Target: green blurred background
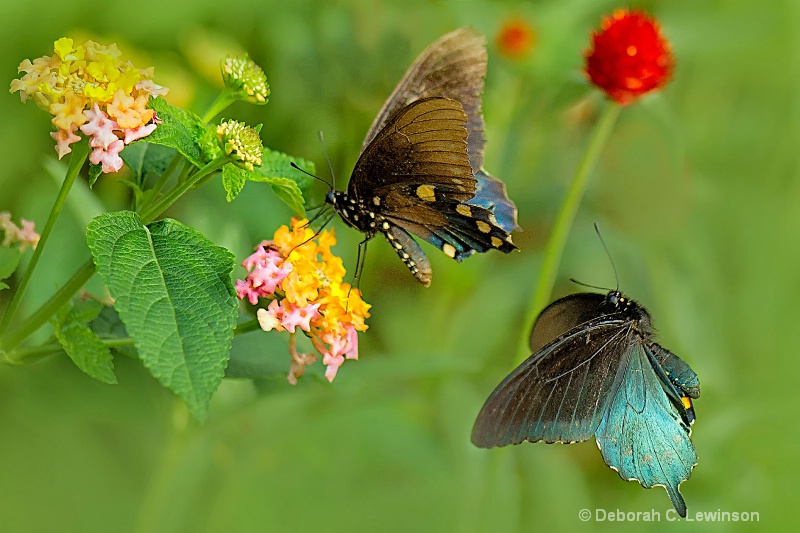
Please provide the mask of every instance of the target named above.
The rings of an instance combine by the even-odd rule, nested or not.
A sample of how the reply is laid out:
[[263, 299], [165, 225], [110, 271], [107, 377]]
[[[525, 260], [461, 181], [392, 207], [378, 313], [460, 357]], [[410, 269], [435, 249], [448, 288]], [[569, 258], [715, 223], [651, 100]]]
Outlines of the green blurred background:
[[[311, 374], [293, 388], [280, 376], [260, 382], [226, 380], [214, 400], [208, 422], [200, 428], [136, 361], [117, 356], [117, 387], [93, 382], [62, 355], [21, 367], [0, 367], [0, 530], [11, 532], [423, 531], [658, 530], [681, 528], [702, 531], [786, 530], [798, 524], [796, 501], [800, 337], [798, 331], [800, 196], [796, 151], [800, 145], [800, 4], [791, 0], [764, 3], [753, 0], [633, 2], [658, 16], [678, 58], [674, 81], [662, 93], [624, 110], [594, 174], [566, 248], [555, 296], [577, 291], [567, 278], [613, 287], [613, 272], [591, 226], [598, 221], [618, 267], [622, 289], [651, 310], [662, 344], [691, 364], [703, 383], [693, 435], [700, 462], [682, 490], [691, 511], [759, 512], [759, 523], [668, 523], [666, 491], [624, 482], [604, 464], [593, 441], [574, 445], [527, 444], [487, 452], [469, 443], [472, 421], [491, 389], [513, 368], [526, 307], [535, 286], [548, 233], [603, 101], [585, 85], [580, 70], [590, 30], [619, 3], [587, 0], [389, 2], [354, 0], [323, 2], [140, 0], [134, 3], [0, 3], [0, 70], [8, 84], [21, 60], [52, 53], [52, 41], [65, 35], [116, 43], [141, 66], [156, 65], [156, 81], [171, 88], [170, 101], [202, 112], [214, 97], [217, 60], [227, 52], [246, 49], [267, 73], [273, 92], [265, 108], [237, 104], [224, 115], [263, 124], [264, 145], [315, 161], [320, 175], [328, 175], [316, 132], [323, 129], [340, 189], [351, 171], [367, 128], [405, 69], [425, 46], [456, 26], [471, 25], [488, 35], [490, 60], [484, 103], [488, 141], [485, 167], [507, 183], [525, 232], [514, 235], [522, 254], [484, 254], [459, 265], [427, 246], [435, 275], [430, 289], [419, 287], [381, 238], [371, 245], [361, 288], [373, 308], [369, 331], [361, 336], [361, 361], [346, 363], [332, 386]], [[0, 113], [8, 126], [0, 132], [0, 208], [44, 224], [64, 169], [55, 163], [48, 115], [2, 91]], [[269, 190], [252, 183], [229, 205], [219, 183], [210, 183], [178, 204], [170, 213], [243, 257], [291, 216]], [[24, 303], [23, 315], [31, 312], [89, 256], [81, 233], [91, 215], [126, 206], [127, 188], [105, 177], [91, 193], [84, 185], [73, 191]], [[493, 41], [504, 21], [522, 19], [534, 29], [537, 42], [528, 57], [514, 60], [501, 55]], [[288, 368], [285, 337], [255, 333], [235, 339], [237, 356], [269, 359], [281, 373]], [[661, 523], [580, 522], [582, 508], [662, 512]], [[359, 235], [336, 222], [339, 253], [352, 271]]]

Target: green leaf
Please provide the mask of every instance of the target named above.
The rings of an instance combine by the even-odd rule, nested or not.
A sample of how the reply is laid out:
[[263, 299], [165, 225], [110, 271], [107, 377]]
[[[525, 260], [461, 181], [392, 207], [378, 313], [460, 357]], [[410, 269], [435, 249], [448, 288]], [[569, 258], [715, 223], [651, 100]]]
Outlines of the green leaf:
[[97, 165], [90, 163], [89, 166], [89, 178], [88, 182], [89, 188], [92, 188], [94, 184], [102, 173], [102, 165]]
[[143, 140], [137, 141], [125, 147], [120, 154], [122, 158], [129, 167], [136, 178], [138, 183], [142, 183], [147, 175], [151, 172], [159, 176], [163, 174], [176, 153], [174, 148], [146, 142], [149, 137]]
[[222, 182], [227, 194], [226, 198], [230, 203], [241, 191], [246, 181], [262, 182], [271, 184], [274, 193], [292, 209], [297, 214], [302, 216], [305, 211], [303, 194], [301, 189], [310, 185], [311, 178], [291, 166], [292, 161], [307, 172], [314, 173], [314, 164], [302, 159], [292, 157], [280, 152], [270, 150], [265, 148], [262, 157], [262, 165], [250, 171], [229, 164], [222, 168]]
[[159, 381], [183, 399], [194, 416], [201, 421], [206, 417], [209, 400], [220, 384], [228, 360], [237, 314], [237, 302], [230, 277], [234, 264], [234, 256], [226, 250], [213, 244], [197, 231], [173, 220], [163, 220], [145, 227], [136, 213], [123, 211], [96, 216], [87, 229], [87, 240], [99, 272], [115, 301], [115, 306], [144, 364]]
[[248, 171], [240, 168], [232, 164], [226, 164], [222, 170], [222, 183], [226, 193], [226, 200], [230, 202], [241, 192], [247, 180]]
[[315, 174], [315, 166], [312, 162], [299, 158], [293, 157], [284, 153], [264, 148], [262, 155], [262, 166], [256, 168], [256, 172], [268, 180], [274, 178], [286, 178], [294, 181], [299, 189], [307, 189], [314, 180], [310, 176], [292, 167], [291, 164], [293, 162], [302, 169], [311, 174]]
[[162, 98], [154, 98], [150, 100], [149, 106], [156, 111], [157, 117], [163, 121], [146, 139], [147, 143], [170, 147], [175, 149], [194, 165], [199, 168], [205, 165], [202, 153], [196, 141], [208, 128], [198, 116], [168, 103]]
[[272, 178], [271, 183], [273, 192], [297, 214], [303, 216], [305, 212], [304, 205], [304, 201], [302, 193], [295, 182], [286, 178]]
[[[104, 307], [97, 317], [89, 323], [89, 327], [93, 331], [102, 339], [128, 339], [129, 335], [117, 311], [112, 307]], [[112, 349], [130, 358], [139, 359], [138, 354], [134, 346], [130, 345], [124, 346], [117, 346]]]
[[84, 324], [73, 322], [55, 329], [55, 335], [67, 354], [82, 371], [99, 381], [110, 384], [117, 384], [117, 379], [113, 370], [113, 358], [109, 350], [95, 333]]
[[[0, 280], [4, 280], [10, 277], [15, 272], [22, 254], [17, 247], [10, 248], [4, 247], [0, 247]], [[8, 284], [0, 283], [0, 290], [8, 288]]]

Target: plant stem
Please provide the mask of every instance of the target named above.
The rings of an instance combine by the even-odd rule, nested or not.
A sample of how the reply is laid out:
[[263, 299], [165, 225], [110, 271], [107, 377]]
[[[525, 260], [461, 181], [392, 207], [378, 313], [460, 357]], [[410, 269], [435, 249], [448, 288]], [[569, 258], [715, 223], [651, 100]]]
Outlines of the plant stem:
[[206, 113], [202, 118], [202, 122], [210, 122], [217, 115], [232, 104], [237, 98], [230, 90], [226, 88], [219, 94]]
[[151, 222], [178, 200], [181, 196], [211, 173], [214, 172], [229, 162], [228, 157], [221, 157], [209, 163], [199, 170], [186, 181], [176, 186], [171, 190], [159, 201], [144, 211], [141, 215], [142, 223], [147, 224]]
[[45, 323], [76, 293], [85, 285], [95, 272], [95, 266], [91, 258], [58, 291], [30, 317], [24, 321], [20, 327], [9, 334], [4, 345], [5, 349], [10, 351]]
[[587, 149], [581, 162], [577, 169], [564, 201], [558, 214], [546, 248], [542, 268], [535, 293], [527, 311], [517, 353], [517, 363], [521, 362], [530, 355], [529, 343], [530, 329], [539, 312], [550, 302], [564, 248], [587, 185], [589, 176], [603, 147], [606, 143], [620, 112], [621, 106], [614, 104], [609, 104], [595, 127]]
[[[61, 344], [56, 342], [32, 347], [23, 348], [3, 354], [4, 358], [4, 363], [12, 365], [19, 365], [25, 363], [30, 363], [41, 359], [47, 356], [63, 352], [64, 348]], [[114, 348], [133, 345], [133, 338], [127, 337], [125, 338], [119, 338], [101, 339], [104, 345], [110, 348]]]
[[182, 155], [180, 153], [176, 153], [166, 169], [159, 178], [153, 188], [147, 191], [147, 199], [141, 207], [141, 209], [146, 209], [155, 202], [163, 187], [174, 172], [180, 162], [184, 160]]
[[74, 145], [66, 175], [52, 209], [40, 237], [37, 247], [13, 297], [7, 308], [0, 326], [0, 340], [4, 336], [17, 310], [25, 291], [39, 260], [58, 217], [64, 205], [69, 192], [77, 177], [89, 153], [89, 147], [87, 142], [81, 142]]

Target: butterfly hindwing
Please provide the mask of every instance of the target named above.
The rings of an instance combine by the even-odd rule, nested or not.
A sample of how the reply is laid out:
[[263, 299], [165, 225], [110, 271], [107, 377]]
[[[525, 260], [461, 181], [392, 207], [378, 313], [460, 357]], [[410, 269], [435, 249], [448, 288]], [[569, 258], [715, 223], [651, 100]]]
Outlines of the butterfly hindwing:
[[677, 512], [682, 516], [686, 517], [686, 504], [679, 491], [679, 484], [688, 478], [697, 460], [696, 452], [690, 438], [690, 428], [664, 392], [661, 383], [641, 342], [634, 342], [626, 352], [621, 365], [621, 385], [613, 392], [605, 414], [596, 430], [596, 440], [606, 464], [619, 472], [620, 476], [627, 480], [637, 480], [643, 487], [664, 486]]
[[601, 308], [605, 300], [605, 295], [593, 293], [578, 293], [567, 296], [555, 301], [546, 307], [538, 316], [533, 325], [529, 344], [534, 354], [546, 345], [578, 326], [602, 315]]

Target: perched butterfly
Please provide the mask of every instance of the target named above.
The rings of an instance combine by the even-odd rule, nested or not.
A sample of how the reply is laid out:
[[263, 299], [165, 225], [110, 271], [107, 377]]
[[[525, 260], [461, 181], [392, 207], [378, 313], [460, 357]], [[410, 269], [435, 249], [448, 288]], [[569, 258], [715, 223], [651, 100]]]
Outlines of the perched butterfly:
[[486, 69], [487, 57], [484, 38], [473, 30], [462, 28], [446, 35], [428, 47], [406, 73], [377, 116], [366, 137], [346, 191], [330, 191], [325, 199], [347, 224], [365, 234], [365, 242], [380, 232], [385, 236], [414, 276], [426, 287], [431, 283], [431, 267], [425, 254], [409, 233], [414, 234], [439, 248], [448, 256], [460, 261], [475, 252], [485, 252], [494, 248], [506, 253], [516, 249], [509, 232], [517, 228], [515, 206], [507, 197], [504, 184], [482, 169], [485, 140], [480, 98]]
[[695, 416], [691, 399], [700, 395], [698, 376], [683, 360], [654, 342], [650, 314], [639, 304], [614, 290], [606, 294], [578, 293], [557, 300], [544, 309], [535, 322], [529, 343], [533, 354], [500, 383], [484, 404], [473, 427], [472, 443], [483, 448], [538, 441], [570, 443], [587, 440], [594, 435], [606, 464], [627, 480], [637, 480], [643, 487], [664, 486], [679, 516], [686, 517], [686, 504], [679, 490], [680, 483], [688, 478], [697, 459], [690, 435]]

